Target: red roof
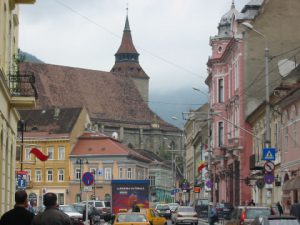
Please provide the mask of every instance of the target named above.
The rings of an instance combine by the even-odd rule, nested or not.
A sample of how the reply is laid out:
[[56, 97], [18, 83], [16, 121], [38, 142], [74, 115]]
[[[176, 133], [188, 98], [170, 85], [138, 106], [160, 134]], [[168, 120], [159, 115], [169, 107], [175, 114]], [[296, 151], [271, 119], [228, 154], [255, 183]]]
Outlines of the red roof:
[[99, 133], [91, 132], [90, 133], [86, 132], [78, 138], [78, 140], [71, 153], [70, 156], [87, 155], [122, 155], [132, 157], [142, 161], [151, 162], [150, 158], [145, 157], [142, 155], [127, 147], [122, 144], [117, 140]]

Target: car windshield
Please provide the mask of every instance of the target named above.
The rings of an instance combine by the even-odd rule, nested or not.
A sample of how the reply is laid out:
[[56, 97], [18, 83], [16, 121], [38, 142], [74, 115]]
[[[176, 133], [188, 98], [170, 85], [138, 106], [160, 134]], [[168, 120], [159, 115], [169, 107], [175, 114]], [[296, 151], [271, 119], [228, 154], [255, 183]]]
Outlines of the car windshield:
[[178, 210], [180, 212], [194, 212], [194, 209], [191, 207], [179, 207]]
[[146, 215], [140, 214], [119, 214], [119, 215], [117, 219], [118, 222], [146, 222], [147, 220], [145, 216]]
[[95, 207], [104, 207], [103, 202], [95, 202]]
[[64, 206], [60, 206], [60, 209], [64, 212], [77, 212], [77, 210], [71, 205], [66, 205]]
[[246, 219], [254, 219], [261, 216], [269, 216], [271, 214], [271, 210], [267, 208], [249, 208], [248, 210], [247, 208], [246, 215]]
[[208, 199], [199, 199], [196, 201], [196, 205], [208, 205], [209, 201], [208, 203]]
[[111, 205], [109, 201], [106, 201], [105, 203], [105, 207], [111, 207]]
[[299, 222], [296, 220], [291, 220], [281, 219], [277, 219], [275, 220], [269, 220], [269, 224], [272, 225], [299, 225]]
[[171, 208], [167, 205], [157, 205], [157, 209], [160, 210], [168, 210]]

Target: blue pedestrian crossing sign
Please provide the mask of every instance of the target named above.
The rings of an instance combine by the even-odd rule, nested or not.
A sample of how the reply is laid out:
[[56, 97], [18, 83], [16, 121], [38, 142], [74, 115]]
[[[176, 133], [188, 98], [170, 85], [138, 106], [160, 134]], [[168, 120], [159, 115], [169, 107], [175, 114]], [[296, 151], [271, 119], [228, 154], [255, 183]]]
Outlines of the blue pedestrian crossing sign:
[[274, 161], [275, 159], [275, 155], [276, 149], [274, 148], [263, 148], [263, 156], [262, 160], [270, 161]]

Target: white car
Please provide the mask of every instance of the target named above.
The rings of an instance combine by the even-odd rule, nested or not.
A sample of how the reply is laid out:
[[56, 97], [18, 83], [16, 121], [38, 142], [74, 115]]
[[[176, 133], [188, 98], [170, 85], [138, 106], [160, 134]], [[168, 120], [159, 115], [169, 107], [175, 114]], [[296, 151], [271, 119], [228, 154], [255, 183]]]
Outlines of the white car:
[[173, 214], [172, 217], [172, 223], [176, 224], [174, 225], [181, 224], [185, 223], [184, 224], [188, 223], [192, 225], [197, 225], [198, 223], [198, 217], [196, 212], [193, 207], [187, 206], [179, 206]]
[[83, 216], [82, 214], [77, 211], [73, 205], [61, 205], [60, 204], [59, 209], [62, 211], [66, 214], [71, 218], [75, 220], [82, 220]]

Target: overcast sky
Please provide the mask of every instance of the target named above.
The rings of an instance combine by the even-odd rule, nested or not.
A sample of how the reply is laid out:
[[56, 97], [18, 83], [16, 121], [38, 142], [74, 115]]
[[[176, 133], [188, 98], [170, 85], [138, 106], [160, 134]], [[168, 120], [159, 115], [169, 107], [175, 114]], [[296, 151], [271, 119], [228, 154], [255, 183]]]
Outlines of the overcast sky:
[[[129, 20], [134, 43], [140, 55], [140, 64], [150, 77], [150, 92], [164, 92], [173, 91], [184, 87], [203, 86], [206, 75], [206, 63], [210, 54], [209, 37], [217, 34], [217, 27], [221, 17], [230, 9], [232, 0], [129, 0]], [[34, 55], [46, 63], [108, 71], [112, 68], [114, 61], [114, 56], [120, 44], [125, 22], [127, 0], [36, 0], [35, 5], [21, 5], [20, 12], [20, 24], [19, 45], [22, 50]], [[236, 8], [240, 11], [249, 0], [235, 0]]]

